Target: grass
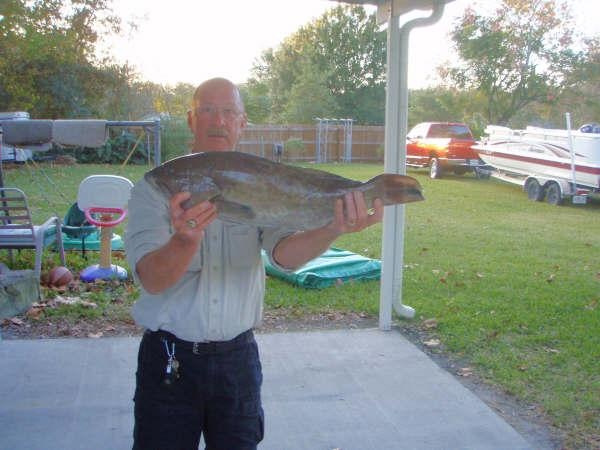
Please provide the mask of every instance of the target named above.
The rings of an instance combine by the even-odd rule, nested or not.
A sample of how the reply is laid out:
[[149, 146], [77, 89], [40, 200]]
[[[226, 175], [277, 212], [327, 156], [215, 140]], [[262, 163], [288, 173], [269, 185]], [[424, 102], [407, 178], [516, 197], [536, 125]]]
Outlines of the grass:
[[[566, 434], [565, 448], [597, 448], [600, 444], [600, 239], [600, 204], [597, 200], [585, 206], [553, 207], [544, 203], [530, 202], [518, 187], [493, 180], [478, 180], [471, 176], [449, 176], [440, 180], [430, 180], [424, 171], [412, 171], [424, 187], [426, 201], [407, 205], [403, 302], [417, 310], [416, 327], [422, 319], [435, 318], [439, 324], [433, 332], [451, 354], [467, 359], [481, 377], [525, 401], [539, 405], [557, 427]], [[5, 171], [5, 185], [22, 187], [28, 194], [38, 222], [54, 211], [63, 214], [76, 197], [77, 186], [84, 177], [93, 173], [110, 173], [123, 175], [135, 181], [143, 175], [145, 167], [74, 166], [47, 168], [30, 171], [26, 167]], [[375, 282], [348, 284], [321, 291], [303, 290], [271, 278], [267, 282], [266, 309], [291, 308], [298, 313], [337, 310], [378, 314], [379, 284]], [[335, 246], [376, 258], [381, 256], [381, 226], [375, 226], [360, 233], [341, 237]], [[379, 165], [338, 164], [319, 167], [352, 178], [365, 180], [381, 172]], [[111, 304], [106, 298], [126, 298], [126, 304], [137, 295], [136, 288], [101, 291], [97, 302]], [[69, 264], [76, 268], [86, 266], [86, 262], [73, 251], [69, 256]], [[26, 258], [20, 264], [31, 264]]]

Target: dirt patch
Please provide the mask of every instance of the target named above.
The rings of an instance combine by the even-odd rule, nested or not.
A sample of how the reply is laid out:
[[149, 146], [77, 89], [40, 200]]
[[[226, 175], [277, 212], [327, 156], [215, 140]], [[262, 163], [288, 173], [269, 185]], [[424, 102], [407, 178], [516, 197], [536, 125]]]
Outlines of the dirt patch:
[[[129, 336], [137, 336], [142, 334], [143, 329], [135, 324], [132, 319], [120, 320], [101, 318], [76, 320], [60, 317], [51, 318], [33, 319], [25, 315], [2, 321], [0, 327], [3, 339], [38, 339], [71, 337], [76, 338], [91, 338]], [[260, 333], [295, 331], [323, 329], [361, 328], [371, 328], [377, 326], [377, 318], [363, 313], [329, 311], [325, 312], [299, 314], [296, 309], [280, 309], [265, 311], [262, 325], [256, 331]]]

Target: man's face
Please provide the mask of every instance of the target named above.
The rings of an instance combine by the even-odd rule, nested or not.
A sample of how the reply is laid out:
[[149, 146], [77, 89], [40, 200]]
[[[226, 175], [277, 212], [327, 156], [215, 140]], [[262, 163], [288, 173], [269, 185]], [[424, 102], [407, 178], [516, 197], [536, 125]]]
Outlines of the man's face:
[[239, 97], [234, 87], [228, 84], [214, 83], [201, 91], [195, 100], [194, 109], [188, 113], [188, 124], [194, 136], [193, 152], [212, 151], [223, 151], [234, 150], [239, 140], [241, 133], [247, 122]]

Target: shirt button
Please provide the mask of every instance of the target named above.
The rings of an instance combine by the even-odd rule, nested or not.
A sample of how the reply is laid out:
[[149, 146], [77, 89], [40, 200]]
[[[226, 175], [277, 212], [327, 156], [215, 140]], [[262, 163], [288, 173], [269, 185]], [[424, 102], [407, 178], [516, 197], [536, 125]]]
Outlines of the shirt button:
[[218, 271], [219, 270], [219, 266], [215, 265], [213, 265], [212, 268], [214, 271]]
[[212, 304], [217, 304], [218, 303], [218, 299], [217, 298], [213, 298], [212, 302], [214, 303]]

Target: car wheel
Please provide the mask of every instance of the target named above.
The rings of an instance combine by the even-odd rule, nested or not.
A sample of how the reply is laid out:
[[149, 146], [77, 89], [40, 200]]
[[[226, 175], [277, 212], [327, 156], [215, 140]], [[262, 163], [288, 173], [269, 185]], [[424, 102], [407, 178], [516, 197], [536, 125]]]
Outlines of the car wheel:
[[550, 182], [546, 189], [546, 200], [548, 204], [556, 206], [561, 204], [563, 199], [560, 187], [557, 182]]
[[430, 163], [430, 178], [435, 179], [441, 178], [442, 174], [442, 171], [440, 163], [438, 158], [431, 158]]
[[529, 200], [535, 201], [539, 201], [543, 200], [544, 196], [544, 190], [536, 179], [532, 178], [527, 181], [525, 187]]

